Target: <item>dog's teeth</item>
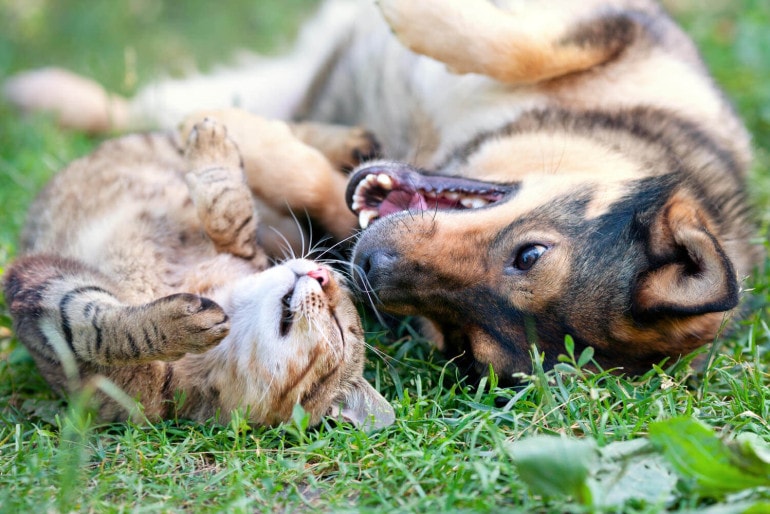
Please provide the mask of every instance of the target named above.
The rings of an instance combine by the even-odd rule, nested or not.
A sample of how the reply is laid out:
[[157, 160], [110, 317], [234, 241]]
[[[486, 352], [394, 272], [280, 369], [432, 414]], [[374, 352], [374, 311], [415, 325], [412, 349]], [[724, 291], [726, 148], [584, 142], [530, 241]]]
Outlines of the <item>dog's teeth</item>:
[[356, 187], [354, 194], [355, 198], [365, 198], [365, 193], [368, 189], [366, 180], [362, 180]]
[[353, 201], [351, 207], [354, 211], [358, 211], [366, 206], [366, 196], [357, 188], [353, 196]]
[[378, 217], [378, 214], [376, 210], [365, 209], [360, 212], [359, 217], [359, 224], [362, 229], [366, 229], [372, 221]]
[[430, 190], [426, 190], [422, 193], [425, 198], [431, 199], [435, 199], [437, 196], [435, 192]]
[[367, 228], [370, 222], [370, 220], [369, 211], [365, 210], [362, 210], [359, 214], [359, 224], [362, 229], [363, 229]]
[[367, 175], [365, 181], [372, 185], [376, 184], [378, 180], [378, 176], [376, 175]]
[[384, 188], [389, 190], [392, 189], [393, 183], [392, 179], [387, 175], [383, 174], [378, 174], [377, 177], [377, 183]]
[[463, 207], [467, 207], [469, 209], [478, 209], [479, 207], [483, 207], [490, 203], [482, 198], [476, 197], [468, 197], [463, 199], [459, 201]]
[[456, 201], [460, 198], [460, 194], [456, 192], [450, 191], [448, 192], [443, 192], [442, 195], [445, 199], [452, 201]]

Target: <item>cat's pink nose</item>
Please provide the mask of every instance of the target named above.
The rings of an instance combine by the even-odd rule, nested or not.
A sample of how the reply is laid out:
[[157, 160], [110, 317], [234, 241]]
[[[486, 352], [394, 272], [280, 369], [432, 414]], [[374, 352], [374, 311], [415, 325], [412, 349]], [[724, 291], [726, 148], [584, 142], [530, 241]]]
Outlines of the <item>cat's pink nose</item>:
[[310, 271], [306, 275], [318, 281], [322, 288], [326, 287], [330, 281], [330, 276], [329, 271], [325, 268], [318, 268], [318, 269]]

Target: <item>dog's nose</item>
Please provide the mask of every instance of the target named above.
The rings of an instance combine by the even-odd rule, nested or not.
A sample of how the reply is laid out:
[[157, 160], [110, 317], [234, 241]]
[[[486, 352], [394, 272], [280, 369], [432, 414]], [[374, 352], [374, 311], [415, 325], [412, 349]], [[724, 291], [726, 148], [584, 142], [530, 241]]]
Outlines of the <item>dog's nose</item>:
[[365, 290], [377, 289], [392, 273], [393, 269], [398, 261], [398, 256], [393, 250], [376, 246], [371, 248], [365, 249], [356, 253], [353, 260], [353, 274], [355, 277], [356, 283], [360, 289]]

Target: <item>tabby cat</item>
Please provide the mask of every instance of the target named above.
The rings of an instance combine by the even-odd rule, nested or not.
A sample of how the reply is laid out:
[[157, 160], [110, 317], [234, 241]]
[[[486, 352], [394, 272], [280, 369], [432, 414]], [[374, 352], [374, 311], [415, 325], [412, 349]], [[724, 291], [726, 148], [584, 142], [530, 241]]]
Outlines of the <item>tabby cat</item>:
[[[234, 409], [241, 409], [253, 424], [271, 425], [289, 419], [298, 402], [316, 424], [327, 414], [370, 427], [381, 427], [394, 422], [393, 407], [362, 378], [364, 359], [364, 335], [358, 314], [339, 275], [324, 264], [296, 258], [271, 267], [257, 239], [258, 218], [253, 195], [253, 169], [245, 178], [240, 152], [224, 125], [208, 118], [193, 126], [184, 149], [179, 134], [133, 134], [103, 143], [94, 153], [71, 164], [53, 178], [31, 207], [22, 238], [20, 258], [7, 270], [3, 286], [17, 336], [28, 348], [45, 379], [62, 394], [96, 377], [105, 377], [142, 404], [144, 413], [150, 420], [178, 416], [202, 421], [215, 417], [226, 423]], [[100, 418], [108, 420], [125, 419], [129, 414], [115, 398], [98, 392]]]

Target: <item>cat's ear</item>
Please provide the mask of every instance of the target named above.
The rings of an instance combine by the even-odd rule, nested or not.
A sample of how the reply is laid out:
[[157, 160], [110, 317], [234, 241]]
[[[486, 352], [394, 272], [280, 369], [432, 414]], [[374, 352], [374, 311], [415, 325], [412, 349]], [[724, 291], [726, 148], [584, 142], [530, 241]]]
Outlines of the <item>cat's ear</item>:
[[359, 378], [353, 385], [349, 393], [338, 401], [338, 405], [333, 406], [330, 415], [351, 423], [357, 427], [366, 430], [376, 430], [393, 424], [395, 420], [395, 413], [390, 403], [363, 378]]

